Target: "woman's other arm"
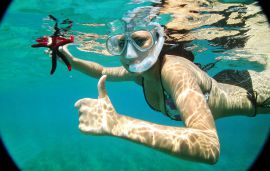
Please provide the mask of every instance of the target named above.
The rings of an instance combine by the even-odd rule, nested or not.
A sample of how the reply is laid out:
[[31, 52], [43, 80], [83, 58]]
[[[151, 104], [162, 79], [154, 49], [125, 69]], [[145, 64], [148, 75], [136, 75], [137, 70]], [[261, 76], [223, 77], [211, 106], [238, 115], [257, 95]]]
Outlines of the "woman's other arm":
[[[178, 109], [182, 114], [182, 119], [186, 127], [177, 127], [165, 126], [151, 123], [120, 115], [117, 124], [112, 131], [113, 135], [125, 138], [154, 148], [171, 154], [180, 158], [213, 164], [217, 162], [220, 152], [220, 145], [213, 117], [204, 97], [193, 75], [191, 74], [187, 73], [182, 75], [180, 74], [175, 75], [175, 77], [171, 77], [172, 85], [173, 98], [175, 99], [175, 103]], [[189, 77], [189, 80], [185, 79]]]
[[213, 118], [209, 109], [205, 103], [203, 96], [196, 85], [190, 85], [188, 89], [181, 90], [176, 94], [178, 107], [184, 109], [180, 110], [185, 114], [183, 116], [186, 127], [176, 127], [160, 125], [126, 116], [117, 113], [107, 95], [104, 84], [106, 78], [104, 75], [100, 80], [98, 85], [99, 93], [99, 99], [90, 99], [88, 98], [79, 100], [75, 105], [79, 110], [79, 120], [80, 122], [79, 127], [81, 131], [88, 134], [111, 135], [119, 137], [157, 149], [178, 157], [180, 158], [212, 164], [216, 163], [219, 157], [219, 142]]

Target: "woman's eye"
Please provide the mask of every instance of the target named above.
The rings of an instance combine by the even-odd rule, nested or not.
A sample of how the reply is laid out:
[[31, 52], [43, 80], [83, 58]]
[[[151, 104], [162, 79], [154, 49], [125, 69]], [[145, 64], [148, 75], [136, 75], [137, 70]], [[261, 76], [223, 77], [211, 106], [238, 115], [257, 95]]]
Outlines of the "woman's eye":
[[119, 40], [118, 45], [121, 47], [123, 47], [125, 43], [125, 40], [123, 39], [121, 40]]
[[142, 37], [138, 37], [134, 39], [135, 42], [138, 46], [143, 47], [145, 44], [147, 40], [147, 39]]

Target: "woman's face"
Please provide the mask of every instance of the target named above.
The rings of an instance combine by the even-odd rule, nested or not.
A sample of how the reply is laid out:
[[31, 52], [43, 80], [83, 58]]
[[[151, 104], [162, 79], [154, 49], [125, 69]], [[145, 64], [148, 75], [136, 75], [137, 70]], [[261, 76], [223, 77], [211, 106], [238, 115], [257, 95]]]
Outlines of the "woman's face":
[[136, 73], [141, 73], [151, 68], [156, 62], [162, 49], [164, 42], [163, 30], [162, 27], [154, 25], [154, 28], [147, 30], [150, 28], [143, 28], [145, 29], [128, 31], [123, 33], [113, 35], [108, 38], [106, 44], [107, 49], [109, 53], [113, 55], [120, 56], [120, 60], [122, 64], [129, 72]]
[[[121, 55], [121, 57], [120, 59], [122, 64], [125, 68], [129, 68], [129, 65], [139, 63], [148, 56], [151, 52], [153, 48], [154, 41], [151, 34], [149, 32], [143, 31], [135, 31], [131, 36], [132, 41], [128, 40], [127, 43], [126, 47], [125, 49]], [[140, 49], [147, 49], [146, 51], [142, 50]]]

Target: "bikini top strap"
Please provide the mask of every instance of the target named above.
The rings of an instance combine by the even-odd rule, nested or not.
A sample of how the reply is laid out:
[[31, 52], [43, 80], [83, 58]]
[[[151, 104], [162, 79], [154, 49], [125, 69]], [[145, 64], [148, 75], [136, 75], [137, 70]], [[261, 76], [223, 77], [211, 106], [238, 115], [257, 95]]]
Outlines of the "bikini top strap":
[[150, 105], [150, 108], [156, 111], [160, 112], [162, 112], [158, 110], [153, 107], [149, 102], [146, 96], [144, 84], [144, 79], [142, 76], [142, 86], [145, 99], [148, 105], [149, 107]]

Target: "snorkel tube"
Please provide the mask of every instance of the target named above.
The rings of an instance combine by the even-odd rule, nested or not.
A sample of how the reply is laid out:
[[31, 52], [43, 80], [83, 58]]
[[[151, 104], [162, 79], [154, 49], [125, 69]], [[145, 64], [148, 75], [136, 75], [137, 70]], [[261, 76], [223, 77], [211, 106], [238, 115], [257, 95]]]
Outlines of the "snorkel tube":
[[70, 72], [71, 70], [71, 65], [66, 57], [60, 52], [59, 51], [59, 46], [61, 46], [65, 45], [69, 43], [73, 43], [74, 41], [74, 37], [72, 34], [69, 38], [65, 38], [64, 35], [71, 29], [72, 25], [72, 21], [68, 19], [64, 20], [61, 24], [68, 24], [68, 26], [64, 28], [59, 28], [58, 25], [58, 20], [54, 17], [51, 15], [49, 15], [49, 18], [55, 21], [54, 30], [54, 31], [53, 35], [49, 36], [39, 37], [41, 38], [36, 39], [37, 44], [30, 45], [32, 46], [30, 47], [37, 48], [42, 47], [46, 47], [50, 49], [52, 53], [52, 65], [50, 73], [51, 75], [55, 72], [57, 64], [57, 57], [61, 58], [67, 67]]

